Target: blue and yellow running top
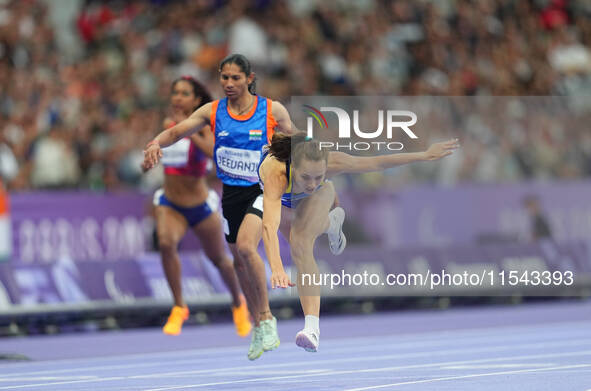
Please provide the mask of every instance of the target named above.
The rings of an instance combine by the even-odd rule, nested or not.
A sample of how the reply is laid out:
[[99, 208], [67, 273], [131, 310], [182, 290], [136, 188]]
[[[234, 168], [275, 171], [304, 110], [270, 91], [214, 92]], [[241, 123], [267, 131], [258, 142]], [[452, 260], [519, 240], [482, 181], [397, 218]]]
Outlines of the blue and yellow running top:
[[[304, 193], [292, 193], [292, 169], [291, 160], [285, 161], [286, 169], [286, 174], [288, 186], [285, 192], [281, 197], [281, 201], [282, 205], [288, 208], [296, 208], [299, 202], [310, 196], [310, 194]], [[261, 165], [265, 158], [269, 155], [269, 151], [265, 148], [261, 157], [258, 167]], [[258, 168], [257, 167], [257, 172], [261, 188], [264, 192], [264, 184], [260, 176]], [[322, 183], [318, 186], [321, 187]]]
[[250, 186], [258, 182], [258, 167], [263, 146], [270, 142], [277, 123], [272, 115], [271, 100], [265, 97], [255, 96], [256, 100], [249, 112], [243, 115], [232, 114], [228, 109], [227, 98], [222, 99], [212, 102], [212, 107], [210, 123], [215, 139], [214, 152], [213, 158], [216, 163], [217, 176], [224, 184], [234, 186]]

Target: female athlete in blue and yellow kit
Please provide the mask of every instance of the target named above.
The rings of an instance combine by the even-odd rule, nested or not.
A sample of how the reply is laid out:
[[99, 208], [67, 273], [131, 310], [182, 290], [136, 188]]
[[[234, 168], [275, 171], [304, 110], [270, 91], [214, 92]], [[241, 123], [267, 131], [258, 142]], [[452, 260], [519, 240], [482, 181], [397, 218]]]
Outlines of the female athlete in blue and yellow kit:
[[[232, 261], [226, 254], [221, 233], [222, 229], [221, 220], [217, 211], [219, 200], [217, 194], [209, 188], [206, 182], [207, 166], [211, 149], [213, 145], [213, 137], [199, 137], [195, 135], [183, 139], [163, 150], [164, 184], [154, 195], [155, 214], [158, 245], [166, 278], [174, 298], [174, 306], [163, 329], [164, 333], [171, 335], [180, 335], [182, 325], [190, 314], [182, 295], [181, 278], [181, 265], [177, 249], [178, 244], [189, 227], [198, 237], [206, 255], [218, 269], [232, 296], [232, 312], [238, 335], [247, 336], [251, 329], [246, 303], [240, 292], [240, 286], [233, 267]], [[200, 83], [190, 76], [183, 76], [172, 83], [170, 100], [171, 106], [171, 115], [164, 120], [164, 127], [171, 127], [186, 118], [197, 108], [212, 101], [210, 94]]]
[[200, 130], [209, 125], [215, 138], [213, 154], [218, 176], [223, 182], [222, 205], [226, 238], [235, 261], [235, 268], [251, 314], [255, 322], [255, 326], [248, 354], [248, 359], [255, 360], [265, 351], [276, 349], [279, 344], [275, 319], [272, 315], [269, 307], [264, 264], [257, 251], [262, 235], [262, 197], [257, 170], [263, 146], [269, 143], [275, 131], [291, 133], [291, 121], [285, 106], [255, 94], [255, 76], [247, 59], [241, 55], [230, 55], [223, 60], [220, 66], [220, 81], [225, 93], [225, 98], [203, 105], [184, 120], [159, 134], [146, 148], [144, 164], [147, 170], [157, 164], [162, 155], [161, 147], [168, 146], [191, 134], [206, 138]]
[[[299, 275], [305, 274], [312, 275], [319, 273], [313, 252], [313, 247], [317, 237], [324, 233], [328, 234], [331, 252], [338, 255], [343, 251], [346, 241], [341, 229], [344, 218], [344, 210], [338, 207], [331, 210], [335, 202], [336, 194], [333, 184], [326, 179], [341, 173], [361, 173], [382, 170], [403, 164], [419, 161], [436, 160], [449, 155], [458, 147], [457, 139], [433, 144], [425, 152], [386, 155], [367, 157], [352, 156], [345, 153], [322, 150], [319, 143], [306, 137], [303, 132], [290, 136], [275, 134], [265, 151], [258, 170], [261, 184], [264, 188], [263, 202], [265, 213], [263, 219], [263, 238], [266, 252], [272, 272], [271, 281], [272, 288], [294, 286], [289, 277], [284, 270], [279, 251], [278, 230], [289, 240], [292, 258], [298, 270]], [[305, 317], [304, 329], [296, 335], [296, 344], [308, 351], [316, 351], [319, 343], [319, 316], [320, 302], [319, 287], [303, 287], [301, 279], [297, 280], [301, 303]]]

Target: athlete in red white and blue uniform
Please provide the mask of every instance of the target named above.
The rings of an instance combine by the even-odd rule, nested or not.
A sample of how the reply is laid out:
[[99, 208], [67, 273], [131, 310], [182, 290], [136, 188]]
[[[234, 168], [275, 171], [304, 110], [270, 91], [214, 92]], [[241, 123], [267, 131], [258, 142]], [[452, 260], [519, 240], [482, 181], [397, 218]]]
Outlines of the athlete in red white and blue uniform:
[[[156, 191], [153, 199], [159, 249], [161, 255], [163, 268], [174, 299], [174, 304], [167, 322], [163, 328], [164, 333], [171, 335], [180, 335], [183, 323], [188, 317], [189, 311], [183, 298], [181, 285], [181, 265], [176, 246], [189, 228], [198, 236], [205, 253], [218, 269], [232, 296], [233, 305], [232, 312], [238, 335], [247, 336], [251, 329], [246, 302], [240, 291], [240, 286], [234, 270], [232, 261], [226, 254], [221, 233], [222, 229], [221, 219], [217, 211], [219, 202], [218, 194], [208, 187], [205, 177], [211, 164], [209, 156], [214, 139], [193, 135], [184, 138], [163, 150], [164, 182], [163, 188]], [[171, 90], [171, 112], [169, 117], [164, 120], [164, 126], [169, 128], [186, 118], [198, 107], [211, 101], [211, 97], [205, 88], [192, 77], [183, 77], [173, 82]]]

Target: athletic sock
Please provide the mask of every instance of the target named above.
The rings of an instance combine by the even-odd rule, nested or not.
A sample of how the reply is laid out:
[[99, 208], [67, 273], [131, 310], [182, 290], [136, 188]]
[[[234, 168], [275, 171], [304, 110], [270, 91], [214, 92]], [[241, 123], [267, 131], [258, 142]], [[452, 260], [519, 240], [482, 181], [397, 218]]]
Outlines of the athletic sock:
[[311, 315], [306, 315], [305, 318], [305, 324], [304, 328], [307, 329], [312, 330], [319, 334], [319, 317]]

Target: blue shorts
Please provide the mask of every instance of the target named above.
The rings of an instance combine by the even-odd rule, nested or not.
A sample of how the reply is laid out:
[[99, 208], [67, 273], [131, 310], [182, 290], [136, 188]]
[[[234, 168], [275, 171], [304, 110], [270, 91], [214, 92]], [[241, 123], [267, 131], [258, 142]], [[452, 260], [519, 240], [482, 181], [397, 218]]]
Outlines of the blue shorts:
[[175, 204], [168, 200], [166, 197], [163, 189], [160, 189], [155, 192], [153, 202], [154, 206], [166, 206], [171, 208], [181, 214], [187, 222], [189, 227], [193, 227], [203, 221], [213, 213], [217, 211], [219, 202], [219, 197], [215, 191], [209, 189], [209, 195], [205, 202], [199, 205], [192, 207], [182, 207]]

